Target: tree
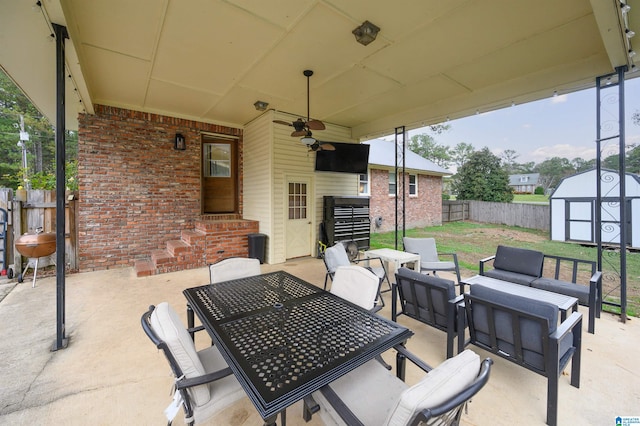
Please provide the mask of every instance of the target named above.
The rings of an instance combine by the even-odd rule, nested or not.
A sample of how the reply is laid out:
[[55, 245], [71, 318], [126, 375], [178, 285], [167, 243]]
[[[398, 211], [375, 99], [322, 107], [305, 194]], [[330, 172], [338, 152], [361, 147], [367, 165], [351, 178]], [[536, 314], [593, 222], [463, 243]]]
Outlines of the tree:
[[554, 157], [536, 165], [535, 169], [540, 175], [539, 184], [544, 187], [546, 193], [553, 188], [555, 188], [562, 179], [575, 173], [575, 169], [569, 160], [565, 158]]
[[502, 152], [501, 157], [503, 167], [508, 174], [518, 174], [518, 166], [515, 160], [520, 156], [516, 151], [512, 149], [507, 149]]
[[450, 166], [451, 160], [450, 148], [443, 145], [439, 145], [431, 135], [425, 134], [419, 134], [411, 137], [408, 146], [409, 150], [423, 157], [432, 161], [442, 167], [447, 168]]
[[595, 159], [587, 160], [585, 160], [579, 157], [578, 157], [571, 160], [571, 164], [574, 168], [576, 173], [582, 172], [587, 170], [592, 169], [595, 167]]
[[[22, 149], [16, 145], [20, 140], [20, 117], [24, 118], [25, 131], [29, 136], [29, 140], [25, 144], [27, 156], [27, 175], [42, 177], [42, 181], [49, 181], [50, 174], [55, 176], [55, 141], [54, 128], [42, 114], [38, 111], [24, 94], [15, 85], [1, 69], [0, 71], [0, 187], [7, 187], [16, 189], [19, 185], [24, 185], [22, 178]], [[77, 156], [77, 134], [73, 132], [67, 132], [66, 139], [66, 162], [74, 161]]]
[[474, 152], [469, 159], [458, 171], [454, 179], [453, 187], [457, 194], [457, 199], [502, 202], [511, 202], [513, 198], [512, 188], [508, 186], [509, 180], [508, 173], [502, 168], [500, 158], [491, 153], [487, 147], [481, 150]]
[[473, 145], [464, 142], [460, 142], [452, 149], [450, 151], [451, 158], [453, 163], [459, 168], [463, 166], [467, 162], [470, 157], [475, 151]]

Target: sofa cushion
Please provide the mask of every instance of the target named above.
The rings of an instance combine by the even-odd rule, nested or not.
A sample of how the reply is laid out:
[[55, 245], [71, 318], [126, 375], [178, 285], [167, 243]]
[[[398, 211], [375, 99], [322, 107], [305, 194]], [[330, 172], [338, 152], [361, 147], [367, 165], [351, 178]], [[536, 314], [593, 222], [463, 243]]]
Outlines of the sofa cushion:
[[419, 382], [402, 393], [384, 425], [408, 425], [415, 415], [422, 410], [435, 407], [447, 401], [468, 387], [478, 375], [480, 367], [480, 357], [474, 352], [468, 349], [447, 360], [432, 370]]
[[521, 285], [530, 286], [531, 284], [538, 277], [509, 271], [498, 269], [492, 269], [484, 272], [485, 276]]
[[[546, 318], [548, 326], [548, 334], [552, 333], [557, 329], [558, 307], [553, 304], [511, 294], [480, 285], [476, 283], [470, 287], [470, 295], [522, 312]], [[545, 367], [542, 335], [544, 331], [538, 322], [525, 318], [520, 319], [520, 328], [524, 362], [542, 371]], [[496, 310], [493, 321], [495, 325], [498, 348], [511, 356], [515, 356], [515, 345], [511, 312]], [[473, 322], [477, 333], [476, 340], [487, 345], [491, 345], [489, 334], [489, 321], [487, 308], [481, 304], [474, 304], [473, 309]], [[569, 348], [563, 348], [560, 353], [564, 352]]]
[[588, 286], [583, 285], [560, 280], [552, 279], [542, 277], [544, 278], [538, 278], [531, 283], [531, 287], [540, 289], [577, 298], [580, 304], [587, 307], [589, 303], [589, 292], [590, 290]]
[[537, 277], [541, 277], [543, 266], [544, 256], [542, 252], [526, 249], [498, 245], [493, 265], [495, 269], [499, 269]]
[[[447, 316], [446, 318], [448, 300], [456, 298], [455, 289], [455, 284], [453, 281], [423, 274], [417, 272], [403, 267], [398, 270], [396, 278], [405, 303], [403, 308], [406, 315], [428, 323], [430, 322], [430, 317], [428, 301], [429, 292], [432, 299], [435, 321], [436, 324], [442, 327], [447, 327]], [[445, 291], [437, 290], [441, 289]]]

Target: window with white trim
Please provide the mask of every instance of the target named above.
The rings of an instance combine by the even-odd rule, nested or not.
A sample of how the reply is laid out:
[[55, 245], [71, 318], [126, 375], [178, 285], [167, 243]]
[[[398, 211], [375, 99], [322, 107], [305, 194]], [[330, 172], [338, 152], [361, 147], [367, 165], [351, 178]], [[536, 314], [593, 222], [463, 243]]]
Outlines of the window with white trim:
[[409, 195], [412, 196], [417, 196], [418, 194], [418, 175], [414, 174], [409, 174]]
[[359, 174], [358, 191], [359, 195], [370, 195], [370, 181], [369, 172], [365, 173], [367, 174]]
[[389, 181], [388, 185], [389, 189], [389, 195], [391, 196], [395, 196], [396, 194], [396, 176], [395, 172], [393, 172], [389, 171]]

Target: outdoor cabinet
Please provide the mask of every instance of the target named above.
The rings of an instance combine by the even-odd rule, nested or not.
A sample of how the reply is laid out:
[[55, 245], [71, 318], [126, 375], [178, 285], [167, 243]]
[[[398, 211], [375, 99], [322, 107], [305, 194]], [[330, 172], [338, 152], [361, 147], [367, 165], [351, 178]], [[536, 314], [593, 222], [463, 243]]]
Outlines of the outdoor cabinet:
[[329, 246], [341, 241], [354, 241], [360, 250], [370, 248], [370, 234], [369, 197], [352, 197], [324, 196], [323, 220]]

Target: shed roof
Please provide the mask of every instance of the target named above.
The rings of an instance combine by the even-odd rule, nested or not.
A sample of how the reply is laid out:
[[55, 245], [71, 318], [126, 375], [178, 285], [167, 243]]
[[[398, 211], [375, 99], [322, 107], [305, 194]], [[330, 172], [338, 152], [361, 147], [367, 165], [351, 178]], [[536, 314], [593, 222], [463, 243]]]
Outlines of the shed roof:
[[[561, 181], [551, 195], [550, 199], [585, 198], [595, 198], [597, 189], [597, 174], [596, 169], [592, 169], [566, 177]], [[618, 198], [620, 195], [620, 186], [618, 170], [602, 169], [601, 188], [603, 198]], [[626, 173], [625, 184], [625, 196], [630, 197], [640, 197], [640, 177], [632, 173]]]
[[[363, 143], [370, 145], [369, 160], [370, 167], [374, 166], [395, 167], [395, 159], [394, 142], [380, 139], [375, 139]], [[423, 174], [442, 175], [453, 175], [450, 171], [419, 155], [407, 149], [406, 154], [405, 168], [421, 172], [426, 172]]]

